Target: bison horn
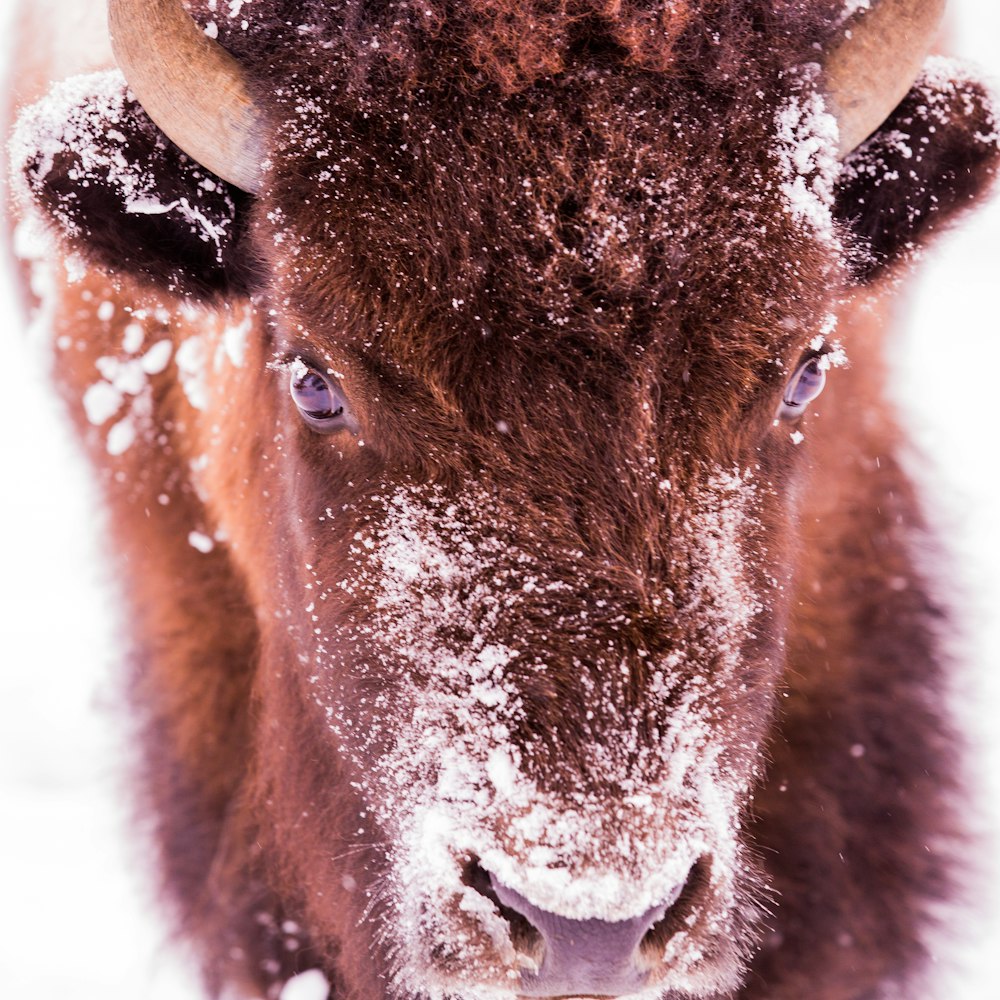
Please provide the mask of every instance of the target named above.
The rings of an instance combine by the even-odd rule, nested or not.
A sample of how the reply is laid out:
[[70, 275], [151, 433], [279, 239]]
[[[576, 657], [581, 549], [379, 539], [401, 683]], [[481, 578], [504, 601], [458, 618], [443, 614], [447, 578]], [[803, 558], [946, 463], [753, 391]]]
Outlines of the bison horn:
[[152, 120], [182, 150], [221, 178], [248, 192], [256, 193], [261, 185], [265, 132], [261, 125], [261, 114], [248, 94], [243, 71], [232, 56], [202, 32], [181, 5], [180, 0], [109, 0], [108, 12], [112, 49], [134, 95]]
[[857, 2], [858, 13], [847, 22], [841, 36], [824, 58], [825, 88], [829, 106], [838, 120], [840, 132], [840, 157], [846, 156], [866, 139], [885, 121], [909, 90], [919, 73], [943, 14], [946, 0], [870, 0], [870, 4]]

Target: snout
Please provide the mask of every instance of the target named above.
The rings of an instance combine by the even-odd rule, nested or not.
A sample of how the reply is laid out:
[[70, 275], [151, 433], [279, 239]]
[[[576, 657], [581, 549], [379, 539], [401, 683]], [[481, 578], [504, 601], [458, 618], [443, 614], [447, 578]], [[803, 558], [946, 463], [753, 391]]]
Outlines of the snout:
[[664, 947], [671, 934], [680, 928], [679, 912], [682, 899], [689, 903], [697, 891], [700, 868], [695, 864], [685, 881], [675, 887], [665, 898], [638, 916], [625, 920], [571, 919], [541, 909], [520, 893], [505, 885], [494, 875], [479, 868], [474, 888], [494, 902], [509, 921], [520, 952], [526, 960], [521, 972], [518, 994], [525, 997], [552, 997], [565, 996], [616, 997], [638, 992], [659, 979]]
[[505, 817], [501, 837], [484, 825], [477, 830], [437, 805], [420, 812], [408, 835], [399, 874], [400, 975], [429, 995], [467, 997], [471, 1000], [492, 996], [532, 998], [658, 996], [715, 997], [731, 993], [741, 982], [755, 931], [756, 911], [739, 878], [752, 869], [728, 827], [713, 828], [696, 813], [665, 803], [662, 819], [651, 798], [635, 802], [637, 816], [615, 811], [613, 822], [574, 803], [574, 809], [540, 809]]
[[572, 920], [541, 910], [520, 894], [504, 885], [491, 875], [491, 886], [502, 904], [519, 915], [535, 928], [543, 943], [542, 960], [537, 972], [523, 971], [520, 993], [525, 996], [546, 997], [565, 995], [617, 996], [637, 992], [646, 985], [650, 969], [640, 952], [640, 945], [648, 932], [663, 919], [681, 891], [679, 886], [674, 898], [653, 907], [640, 916], [628, 920], [611, 922], [596, 919]]

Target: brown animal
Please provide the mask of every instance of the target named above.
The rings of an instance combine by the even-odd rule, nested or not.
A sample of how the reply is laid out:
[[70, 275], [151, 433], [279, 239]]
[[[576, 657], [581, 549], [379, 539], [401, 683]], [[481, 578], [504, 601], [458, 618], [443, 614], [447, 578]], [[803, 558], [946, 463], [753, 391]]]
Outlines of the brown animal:
[[129, 82], [108, 72], [59, 86], [21, 117], [14, 149], [26, 216], [44, 218], [59, 247], [35, 252], [31, 277], [55, 332], [55, 372], [104, 484], [133, 628], [130, 693], [142, 725], [141, 811], [154, 819], [165, 897], [202, 955], [209, 994], [276, 997], [295, 974], [320, 969], [336, 998], [575, 996], [842, 1000], [918, 994], [931, 906], [953, 891], [955, 746], [943, 708], [938, 606], [913, 553], [926, 528], [896, 456], [901, 438], [885, 399], [879, 297], [915, 249], [985, 189], [1000, 159], [997, 117], [982, 87], [945, 61], [923, 61], [940, 5], [919, 0], [254, 0], [190, 3], [152, 2], [112, 2], [113, 33]]

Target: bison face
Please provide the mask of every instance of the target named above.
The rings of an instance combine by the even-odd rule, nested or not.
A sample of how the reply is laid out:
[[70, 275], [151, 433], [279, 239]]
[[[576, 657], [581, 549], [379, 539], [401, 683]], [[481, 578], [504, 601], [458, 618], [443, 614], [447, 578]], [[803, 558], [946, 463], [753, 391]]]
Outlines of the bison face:
[[[196, 401], [186, 383], [162, 393], [160, 425], [183, 435], [184, 475], [225, 545], [226, 566], [256, 618], [253, 699], [240, 706], [254, 733], [224, 806], [215, 876], [269, 887], [264, 925], [292, 914], [343, 997], [722, 996], [739, 985], [768, 894], [744, 831], [781, 675], [805, 409], [831, 359], [833, 316], [850, 281], [877, 273], [984, 182], [994, 145], [980, 88], [930, 73], [844, 170], [812, 70], [789, 70], [789, 51], [751, 55], [741, 28], [695, 26], [681, 50], [704, 63], [672, 75], [590, 24], [555, 72], [520, 88], [472, 72], [464, 45], [434, 23], [429, 41], [402, 16], [381, 43], [322, 22], [268, 47], [255, 65], [271, 155], [254, 200], [213, 179], [169, 145], [114, 78], [104, 77], [54, 132], [51, 109], [23, 126], [25, 175], [33, 194], [76, 250], [171, 294], [238, 297], [247, 317], [235, 358], [217, 308], [198, 313], [206, 375]], [[440, 79], [406, 51], [442, 44]], [[248, 973], [267, 987], [283, 967]]]
[[[403, 137], [380, 123], [360, 147], [357, 122], [313, 95], [291, 94], [284, 114], [320, 117], [289, 126], [257, 220], [257, 246], [269, 247], [273, 432], [263, 446], [270, 468], [252, 494], [273, 497], [274, 531], [226, 525], [266, 606], [281, 612], [266, 624], [262, 703], [294, 744], [264, 757], [275, 849], [306, 892], [307, 924], [317, 941], [380, 955], [376, 968], [401, 992], [438, 995], [720, 995], [739, 984], [765, 893], [741, 830], [780, 673], [798, 448], [780, 411], [804, 353], [825, 350], [829, 283], [839, 275], [839, 247], [826, 198], [834, 159], [815, 118], [793, 103], [765, 129], [814, 129], [820, 150], [797, 175], [783, 156], [706, 170], [704, 151], [728, 140], [693, 128], [694, 109], [675, 107], [676, 129], [641, 127], [650, 94], [635, 95], [624, 119], [589, 78], [578, 79], [570, 103], [599, 107], [606, 148], [625, 142], [623, 154], [594, 159], [561, 109], [566, 92], [539, 95], [532, 117], [540, 127], [499, 152], [479, 183], [471, 161], [485, 154], [511, 107], [481, 107], [459, 138], [435, 120], [439, 107], [408, 109]], [[555, 134], [573, 160], [554, 169], [531, 158]], [[758, 266], [776, 256], [775, 241], [795, 248], [796, 272]], [[438, 135], [445, 147], [406, 158], [421, 137]], [[368, 177], [389, 168], [401, 181], [374, 192]], [[320, 134], [307, 156], [293, 138], [306, 128]], [[299, 774], [302, 744], [315, 764], [308, 781]], [[768, 178], [754, 199], [743, 196], [763, 168]], [[453, 164], [454, 186], [434, 166]], [[802, 199], [784, 208], [798, 178]]]
[[[281, 616], [266, 624], [267, 663], [292, 665], [262, 676], [264, 705], [307, 745], [320, 770], [303, 785], [297, 751], [267, 759], [276, 830], [292, 815], [298, 836], [279, 836], [275, 847], [310, 888], [307, 924], [320, 941], [366, 938], [398, 989], [434, 995], [718, 995], [739, 983], [765, 893], [741, 830], [781, 667], [800, 424], [782, 419], [782, 396], [799, 394], [800, 361], [828, 350], [828, 283], [839, 275], [839, 247], [824, 194], [833, 157], [810, 159], [795, 209], [812, 206], [814, 219], [782, 207], [795, 181], [783, 156], [770, 160], [759, 197], [742, 196], [761, 164], [737, 160], [725, 176], [707, 175], [701, 149], [726, 140], [680, 125], [672, 134], [636, 128], [647, 93], [631, 111], [627, 155], [596, 160], [576, 149], [573, 167], [523, 166], [543, 137], [529, 134], [487, 173], [508, 182], [469, 185], [471, 165], [457, 170], [460, 190], [447, 196], [434, 164], [471, 156], [469, 132], [415, 166], [396, 163], [405, 187], [372, 193], [363, 178], [396, 155], [379, 127], [366, 150], [332, 109], [323, 119], [324, 144], [304, 159], [294, 147], [271, 178], [257, 244], [270, 247], [274, 434], [264, 446], [272, 470], [252, 493], [273, 496], [277, 531], [233, 536], [236, 550], [268, 550], [247, 560], [247, 573], [280, 565], [281, 572], [257, 584]], [[488, 237], [501, 251], [445, 274], [436, 288], [425, 277], [456, 254], [436, 205], [460, 235], [505, 208]], [[535, 118], [573, 144], [557, 95], [543, 95]], [[795, 248], [796, 273], [756, 265], [775, 256], [774, 240]], [[789, 102], [792, 124], [771, 118], [766, 128], [822, 128]], [[471, 151], [481, 156], [496, 125], [481, 108], [483, 134]], [[414, 137], [442, 131], [410, 109]], [[582, 79], [573, 102], [604, 100]], [[607, 111], [608, 147], [623, 122]], [[293, 107], [323, 108], [298, 94]], [[347, 902], [329, 891], [355, 885]], [[691, 225], [696, 200], [705, 226]]]

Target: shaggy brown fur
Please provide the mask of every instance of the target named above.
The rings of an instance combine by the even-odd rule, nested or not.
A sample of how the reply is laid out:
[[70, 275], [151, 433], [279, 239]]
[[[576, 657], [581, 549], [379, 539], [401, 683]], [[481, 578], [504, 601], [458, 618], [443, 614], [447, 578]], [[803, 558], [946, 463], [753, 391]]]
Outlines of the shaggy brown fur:
[[[272, 162], [259, 199], [210, 183], [128, 99], [113, 130], [95, 119], [87, 139], [154, 184], [163, 203], [183, 198], [224, 233], [217, 251], [181, 215], [126, 212], [118, 174], [82, 169], [81, 148], [68, 142], [52, 160], [28, 153], [23, 172], [32, 195], [71, 247], [94, 265], [83, 282], [59, 287], [55, 330], [72, 338], [58, 363], [66, 395], [105, 480], [135, 629], [131, 694], [143, 724], [143, 811], [155, 818], [165, 888], [183, 932], [199, 944], [213, 995], [228, 983], [273, 996], [295, 971], [322, 967], [340, 1000], [387, 997], [395, 961], [392, 840], [366, 795], [396, 718], [371, 706], [396, 699], [421, 667], [386, 654], [364, 578], [305, 607], [304, 592], [352, 574], [352, 540], [386, 523], [381, 497], [404, 488], [438, 516], [430, 496], [479, 497], [466, 540], [483, 548], [498, 539], [487, 582], [520, 590], [528, 574], [558, 585], [500, 621], [496, 637], [519, 653], [509, 672], [524, 708], [511, 739], [541, 790], [615, 797], [591, 765], [596, 745], [639, 782], [659, 724], [646, 659], [701, 648], [681, 683], [691, 687], [721, 670], [721, 654], [705, 650], [700, 503], [712, 470], [752, 470], [758, 493], [742, 541], [760, 604], [740, 651], [739, 682], [712, 693], [708, 710], [729, 770], [753, 788], [743, 803], [745, 869], [734, 874], [742, 915], [730, 915], [724, 944], [692, 916], [688, 932], [735, 975], [759, 943], [735, 996], [773, 1000], [861, 1000], [913, 979], [921, 967], [929, 903], [948, 896], [954, 746], [940, 702], [942, 662], [932, 636], [941, 614], [910, 554], [923, 520], [896, 456], [899, 436], [885, 405], [877, 331], [863, 290], [984, 189], [998, 162], [996, 123], [979, 84], [929, 75], [842, 171], [834, 207], [838, 238], [811, 230], [786, 209], [775, 116], [814, 85], [800, 66], [831, 33], [839, 3], [615, 0], [255, 2], [244, 26], [217, 11], [221, 40], [243, 62], [272, 129]], [[112, 457], [80, 400], [137, 319], [149, 345], [164, 336], [178, 348], [197, 332], [209, 346], [209, 402], [200, 408], [176, 368], [155, 375], [135, 445]], [[801, 448], [772, 417], [790, 373], [833, 309], [853, 366], [836, 372]], [[340, 372], [364, 440], [319, 436], [302, 423], [268, 364], [296, 358]], [[224, 327], [254, 322], [241, 364], [224, 364]], [[634, 751], [601, 742], [632, 712], [644, 718]], [[331, 733], [318, 690], [366, 730]], [[671, 934], [711, 893], [693, 881]], [[186, 543], [192, 529], [219, 537], [208, 554]], [[751, 912], [769, 892], [772, 912], [759, 928]], [[470, 643], [474, 621], [440, 642]], [[454, 976], [444, 941], [433, 960]], [[105, 298], [119, 305], [111, 320], [96, 315]], [[330, 645], [319, 671], [314, 634]]]

